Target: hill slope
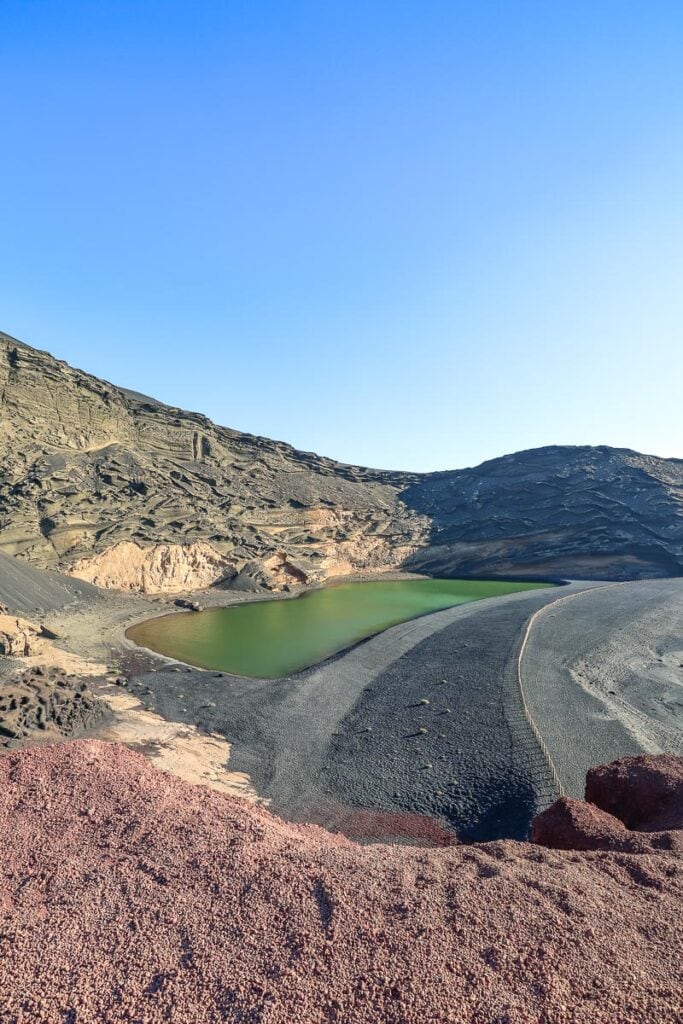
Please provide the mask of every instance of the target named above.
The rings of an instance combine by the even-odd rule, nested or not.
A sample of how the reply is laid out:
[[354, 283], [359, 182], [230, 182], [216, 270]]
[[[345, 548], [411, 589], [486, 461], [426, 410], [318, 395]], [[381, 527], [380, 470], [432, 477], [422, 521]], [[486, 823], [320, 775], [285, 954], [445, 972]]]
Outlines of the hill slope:
[[683, 574], [683, 460], [664, 459], [609, 447], [550, 446], [490, 460], [473, 469], [434, 474], [408, 487], [401, 498], [412, 508], [432, 521], [429, 545], [412, 559], [416, 567], [435, 574], [456, 569], [463, 574], [504, 574], [533, 569], [534, 573], [587, 578], [632, 578]]
[[[216, 426], [205, 417], [167, 406], [106, 383], [0, 334], [0, 547], [8, 553], [22, 555], [41, 567], [72, 567], [94, 582], [122, 582], [127, 570], [158, 580], [171, 571], [180, 586], [200, 586], [245, 568], [277, 585], [352, 571], [398, 564], [425, 540], [428, 522], [397, 499], [411, 477], [343, 465], [279, 443]], [[129, 545], [87, 570], [93, 554], [107, 553], [120, 542], [133, 542], [148, 549], [160, 544], [201, 545], [188, 550], [161, 548], [140, 572], [140, 556]]]
[[0, 549], [43, 567], [61, 567], [97, 584], [150, 590], [192, 590], [235, 575], [276, 587], [317, 581], [351, 572], [402, 567], [447, 575], [583, 576], [589, 578], [627, 578], [683, 574], [683, 463], [610, 448], [550, 447], [493, 460], [477, 468], [432, 474], [391, 473], [345, 465], [277, 442], [221, 427], [199, 414], [187, 412], [106, 383], [0, 333]]

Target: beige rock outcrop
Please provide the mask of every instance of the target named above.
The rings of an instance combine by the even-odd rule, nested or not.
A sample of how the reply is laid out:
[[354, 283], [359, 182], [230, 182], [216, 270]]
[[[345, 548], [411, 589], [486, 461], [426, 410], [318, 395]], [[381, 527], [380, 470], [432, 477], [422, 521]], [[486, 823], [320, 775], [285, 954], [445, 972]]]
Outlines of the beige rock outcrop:
[[8, 614], [0, 613], [0, 655], [12, 657], [29, 657], [40, 653], [44, 646], [45, 642], [42, 638], [42, 627], [25, 619]]
[[73, 576], [101, 587], [152, 594], [191, 591], [205, 588], [234, 573], [229, 562], [206, 542], [187, 544], [157, 544], [147, 547], [128, 541], [122, 541], [101, 553], [78, 561], [70, 572]]

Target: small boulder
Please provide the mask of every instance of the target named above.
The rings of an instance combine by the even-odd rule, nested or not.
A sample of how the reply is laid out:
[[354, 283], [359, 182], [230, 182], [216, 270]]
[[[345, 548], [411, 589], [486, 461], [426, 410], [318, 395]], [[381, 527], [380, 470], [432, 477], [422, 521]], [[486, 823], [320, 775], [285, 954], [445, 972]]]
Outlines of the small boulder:
[[575, 850], [592, 850], [623, 849], [627, 843], [629, 834], [622, 822], [595, 806], [576, 799], [562, 797], [546, 810], [534, 818], [531, 837], [533, 843], [554, 849]]
[[25, 619], [8, 614], [0, 614], [0, 655], [12, 657], [26, 657], [38, 654], [42, 651], [44, 645], [41, 639], [43, 635], [42, 627]]
[[670, 755], [641, 755], [621, 758], [609, 764], [593, 768], [587, 774], [585, 795], [586, 800], [622, 821], [628, 828], [643, 831], [654, 831], [683, 828], [683, 758]]

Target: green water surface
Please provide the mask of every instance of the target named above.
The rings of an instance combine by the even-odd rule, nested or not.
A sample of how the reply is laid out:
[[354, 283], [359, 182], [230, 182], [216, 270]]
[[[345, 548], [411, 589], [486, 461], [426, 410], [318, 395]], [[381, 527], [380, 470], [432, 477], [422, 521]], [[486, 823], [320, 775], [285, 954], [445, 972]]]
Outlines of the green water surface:
[[126, 635], [136, 643], [164, 655], [199, 667], [259, 678], [279, 678], [314, 664], [388, 627], [428, 613], [476, 600], [539, 588], [549, 584], [443, 579], [424, 579], [340, 584], [306, 592], [298, 598], [256, 601], [195, 613], [173, 614], [147, 620], [130, 628]]

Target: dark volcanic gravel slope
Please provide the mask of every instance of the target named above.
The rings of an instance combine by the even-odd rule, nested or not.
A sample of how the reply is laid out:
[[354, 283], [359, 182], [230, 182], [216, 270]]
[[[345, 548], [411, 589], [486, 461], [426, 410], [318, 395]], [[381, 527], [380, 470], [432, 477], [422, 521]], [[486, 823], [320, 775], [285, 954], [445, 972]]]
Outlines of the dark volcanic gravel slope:
[[79, 741], [0, 757], [0, 1024], [404, 1024], [677, 1024], [683, 1013], [681, 967], [683, 874], [680, 855], [667, 851], [640, 854], [563, 851], [510, 842], [440, 850], [356, 845], [317, 829], [286, 824], [260, 809], [157, 772], [140, 756], [120, 747]]
[[404, 806], [414, 812], [447, 820], [462, 839], [483, 841], [501, 837], [526, 838], [533, 815], [556, 796], [548, 767], [522, 713], [515, 673], [520, 634], [520, 616], [527, 617], [543, 597], [521, 605], [513, 602], [498, 607], [494, 601], [476, 614], [455, 621], [422, 642], [376, 677], [332, 739], [322, 767], [322, 787], [347, 804], [393, 809]]
[[0, 552], [0, 603], [8, 605], [14, 612], [26, 614], [45, 612], [63, 608], [81, 599], [96, 599], [100, 593], [97, 588], [87, 583], [53, 572], [38, 569], [25, 562], [4, 554]]
[[[131, 689], [168, 719], [198, 723], [203, 730], [224, 734], [232, 744], [230, 768], [249, 773], [258, 792], [269, 798], [275, 811], [295, 820], [314, 821], [357, 835], [359, 829], [347, 820], [349, 808], [427, 816], [469, 838], [525, 837], [534, 814], [556, 797], [547, 764], [523, 716], [516, 683], [516, 656], [524, 625], [534, 610], [571, 591], [570, 587], [516, 594], [450, 609], [390, 629], [339, 657], [290, 679], [275, 681], [249, 680], [182, 668], [149, 673], [133, 681]], [[387, 838], [400, 822], [395, 818], [370, 827]]]

